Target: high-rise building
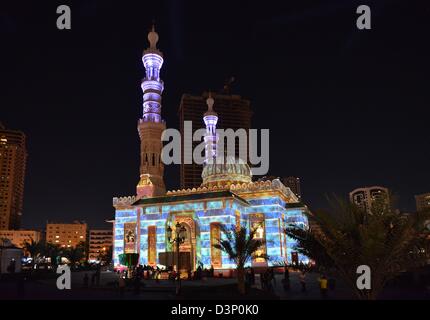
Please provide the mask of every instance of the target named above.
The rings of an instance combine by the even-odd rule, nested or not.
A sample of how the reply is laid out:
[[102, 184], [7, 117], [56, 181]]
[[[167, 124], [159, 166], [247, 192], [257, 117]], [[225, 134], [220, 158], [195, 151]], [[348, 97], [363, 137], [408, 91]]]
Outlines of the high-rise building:
[[113, 244], [113, 229], [107, 229], [105, 230], [90, 230], [89, 235], [89, 249], [88, 260], [91, 262], [100, 261], [100, 256], [109, 251], [109, 249]]
[[72, 223], [47, 223], [46, 230], [46, 242], [58, 245], [61, 247], [75, 247], [82, 242], [87, 243], [87, 224], [83, 222], [75, 221]]
[[[195, 163], [185, 164], [184, 153], [192, 151], [201, 141], [193, 141], [192, 144], [193, 149], [189, 150], [184, 143], [185, 130], [184, 121], [192, 121], [192, 128], [193, 134], [196, 130], [206, 127], [202, 119], [201, 115], [207, 111], [207, 105], [206, 101], [209, 96], [209, 92], [205, 92], [199, 96], [188, 94], [182, 95], [178, 113], [179, 114], [180, 128], [183, 148], [182, 149], [180, 171], [180, 180], [181, 188], [192, 188], [200, 186], [202, 179], [201, 175], [203, 166]], [[240, 95], [231, 95], [227, 89], [220, 93], [211, 93], [211, 96], [214, 101], [214, 108], [218, 116], [219, 120], [217, 124], [217, 129], [227, 129], [231, 128], [235, 131], [239, 129], [245, 129], [248, 134], [251, 127], [251, 121], [252, 113], [249, 100], [243, 99]], [[239, 142], [237, 139], [235, 149], [236, 156], [239, 156]], [[219, 154], [224, 150], [218, 150]]]
[[0, 124], [0, 230], [6, 230], [19, 229], [21, 224], [21, 220], [23, 208], [24, 182], [25, 175], [26, 161], [27, 154], [25, 144], [25, 136], [23, 132], [13, 130], [9, 130]]
[[423, 211], [429, 209], [430, 209], [430, 193], [424, 193], [426, 194], [415, 195], [416, 205], [417, 211]]
[[375, 202], [380, 201], [384, 201], [389, 202], [389, 192], [387, 188], [379, 186], [368, 187], [358, 188], [349, 193], [350, 201], [354, 203], [363, 209], [367, 212], [371, 212], [372, 207]]
[[285, 186], [290, 188], [290, 189], [298, 198], [301, 202], [301, 195], [300, 178], [291, 176], [283, 178], [281, 180]]
[[32, 241], [38, 242], [42, 240], [42, 234], [40, 231], [30, 230], [0, 230], [0, 239], [7, 239], [15, 246], [19, 248], [23, 248], [26, 242], [30, 243]]

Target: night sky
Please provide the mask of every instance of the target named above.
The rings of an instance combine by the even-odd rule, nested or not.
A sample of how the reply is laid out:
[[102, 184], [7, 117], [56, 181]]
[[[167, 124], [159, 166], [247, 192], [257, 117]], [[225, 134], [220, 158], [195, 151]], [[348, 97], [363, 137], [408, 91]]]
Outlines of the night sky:
[[[148, 46], [147, 34], [154, 19], [160, 38], [158, 45], [166, 60], [161, 73], [165, 85], [162, 114], [169, 127], [179, 127], [177, 112], [182, 93], [200, 94], [205, 90], [219, 90], [228, 77], [235, 76], [233, 92], [251, 100], [253, 112], [253, 128], [270, 128], [270, 174], [277, 176], [295, 175], [301, 178], [303, 198], [312, 210], [326, 206], [325, 194], [335, 193], [345, 197], [353, 188], [377, 184], [388, 187], [399, 196], [401, 210], [415, 210], [414, 194], [430, 192], [429, 110], [430, 106], [430, 4], [420, 1], [279, 1], [135, 1], [86, 0], [79, 2], [64, 1], [19, 1], [0, 5], [0, 121], [9, 128], [23, 130], [27, 136], [28, 158], [25, 188], [23, 228], [43, 228], [47, 220], [70, 222], [76, 219], [87, 221], [91, 227], [109, 227], [104, 221], [113, 217], [112, 196], [133, 195], [139, 176], [139, 141], [136, 123], [142, 112], [140, 82], [145, 72], [141, 62], [142, 51]], [[372, 30], [359, 31], [356, 27], [356, 7], [365, 3], [372, 8]], [[58, 30], [56, 9], [59, 4], [69, 4], [72, 12], [72, 30]], [[179, 167], [167, 167], [165, 177], [168, 189], [179, 188]]]

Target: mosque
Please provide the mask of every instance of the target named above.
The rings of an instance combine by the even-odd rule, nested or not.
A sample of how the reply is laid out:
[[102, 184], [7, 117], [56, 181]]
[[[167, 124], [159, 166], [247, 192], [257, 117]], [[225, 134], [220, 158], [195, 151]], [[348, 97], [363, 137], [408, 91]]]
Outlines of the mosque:
[[214, 100], [210, 96], [207, 100], [208, 110], [202, 117], [202, 125], [206, 126], [205, 144], [205, 162], [202, 172], [203, 182], [200, 187], [186, 190], [166, 191], [163, 179], [164, 166], [161, 160], [162, 143], [161, 136], [166, 125], [161, 116], [161, 98], [164, 87], [163, 82], [160, 78], [160, 70], [163, 64], [163, 54], [157, 49], [158, 35], [153, 28], [148, 34], [149, 48], [144, 50], [142, 59], [146, 73], [141, 85], [143, 92], [143, 117], [137, 121], [141, 145], [140, 179], [137, 185], [136, 195], [112, 198], [115, 211], [113, 261], [116, 268], [120, 268], [119, 255], [123, 253], [138, 253], [140, 265], [173, 265], [172, 259], [175, 246], [169, 240], [168, 233], [175, 230], [177, 223], [185, 233], [185, 241], [179, 246], [180, 268], [195, 270], [199, 265], [208, 268], [212, 267], [219, 272], [235, 268], [235, 263], [223, 252], [213, 247], [223, 235], [220, 226], [235, 227], [258, 228], [255, 237], [265, 239], [266, 245], [260, 249], [270, 257], [269, 261], [257, 258], [250, 262], [250, 266], [259, 267], [269, 266], [282, 261], [307, 261], [307, 258], [294, 252], [294, 241], [285, 235], [284, 230], [288, 224], [294, 224], [303, 228], [308, 228], [308, 223], [305, 213], [307, 209], [290, 189], [283, 185], [279, 179], [253, 182], [251, 170], [247, 163], [234, 157], [222, 157], [218, 155], [216, 126], [218, 121]]

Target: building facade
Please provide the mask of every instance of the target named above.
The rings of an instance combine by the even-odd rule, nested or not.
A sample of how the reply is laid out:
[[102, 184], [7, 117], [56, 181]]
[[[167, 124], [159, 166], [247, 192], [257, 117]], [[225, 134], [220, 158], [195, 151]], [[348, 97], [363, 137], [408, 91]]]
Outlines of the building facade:
[[25, 135], [21, 131], [9, 130], [0, 124], [0, 230], [16, 230], [20, 228], [23, 208], [24, 183], [27, 153], [25, 143]]
[[[251, 122], [252, 112], [249, 100], [244, 99], [238, 95], [233, 95], [226, 92], [210, 93], [214, 101], [219, 118], [217, 129], [226, 129], [230, 128], [234, 130], [243, 129], [248, 133], [251, 126]], [[203, 128], [202, 115], [207, 110], [206, 100], [209, 96], [209, 92], [205, 92], [201, 95], [182, 94], [178, 112], [179, 116], [181, 136], [184, 137], [185, 133], [184, 121], [192, 121], [193, 131]], [[180, 187], [186, 189], [200, 186], [202, 182], [201, 174], [203, 166], [195, 163], [188, 164], [184, 163], [184, 152], [190, 152], [184, 147], [182, 150], [182, 163], [180, 166]], [[199, 143], [197, 140], [192, 142], [193, 150]], [[239, 146], [237, 142], [236, 147], [236, 156], [239, 156]]]
[[113, 233], [112, 229], [100, 230], [96, 230], [94, 229], [89, 231], [88, 260], [90, 262], [96, 262], [100, 261], [101, 256], [107, 253], [109, 249], [113, 244]]
[[286, 177], [281, 180], [286, 187], [290, 188], [290, 189], [298, 198], [301, 202], [302, 198], [301, 191], [300, 178], [291, 176], [287, 177]]
[[40, 231], [30, 230], [0, 230], [0, 239], [7, 239], [15, 246], [19, 248], [23, 248], [26, 242], [30, 243], [31, 241], [38, 242], [42, 240], [42, 234]]
[[349, 193], [350, 201], [360, 207], [367, 212], [371, 212], [372, 207], [375, 202], [380, 201], [385, 201], [387, 204], [389, 201], [389, 192], [387, 188], [379, 186], [373, 186], [369, 187], [357, 188]]
[[[208, 268], [212, 266], [218, 270], [235, 268], [235, 263], [223, 252], [212, 246], [225, 237], [220, 226], [236, 228], [243, 227], [257, 230], [255, 237], [267, 241], [260, 251], [272, 257], [269, 262], [259, 258], [252, 259], [251, 266], [267, 266], [282, 261], [291, 261], [291, 255], [297, 257], [297, 253], [293, 252], [295, 242], [284, 234], [284, 230], [288, 224], [294, 224], [302, 228], [309, 228], [306, 216], [307, 208], [300, 203], [296, 195], [278, 179], [264, 181], [252, 182], [252, 172], [247, 163], [233, 155], [225, 155], [217, 150], [217, 124], [223, 118], [218, 112], [217, 101], [209, 94], [206, 100], [206, 109], [200, 113], [199, 123], [206, 128], [204, 139], [205, 143], [205, 159], [200, 174], [201, 183], [195, 187], [164, 192], [139, 192], [139, 185], [135, 196], [113, 197], [113, 204], [115, 211], [113, 260], [115, 267], [120, 268], [120, 254], [133, 253], [139, 254], [139, 264], [172, 266], [174, 247], [167, 235], [169, 228], [175, 230], [177, 223], [185, 230], [185, 242], [181, 244], [179, 250], [180, 264], [179, 269], [194, 270], [200, 265]], [[155, 45], [154, 39], [159, 39], [153, 29], [148, 35], [151, 51], [144, 51], [143, 59], [147, 75], [156, 74], [157, 78], [154, 85], [155, 90], [160, 82], [159, 70], [161, 55]], [[144, 137], [152, 141], [159, 138], [158, 130], [149, 130]], [[161, 105], [157, 104], [156, 115], [155, 119], [161, 119]], [[144, 90], [144, 107], [147, 100], [153, 98]], [[147, 144], [143, 141], [140, 148], [147, 148]], [[300, 260], [307, 261], [307, 257], [299, 256]], [[148, 65], [157, 70], [148, 71]], [[152, 186], [150, 178], [145, 185]], [[157, 102], [161, 99], [157, 90]]]
[[46, 228], [46, 242], [54, 244], [59, 246], [65, 248], [75, 247], [82, 242], [87, 244], [87, 224], [83, 222], [76, 221], [72, 223], [47, 223]]
[[426, 194], [415, 195], [416, 205], [417, 212], [418, 211], [430, 210], [430, 193], [424, 193]]

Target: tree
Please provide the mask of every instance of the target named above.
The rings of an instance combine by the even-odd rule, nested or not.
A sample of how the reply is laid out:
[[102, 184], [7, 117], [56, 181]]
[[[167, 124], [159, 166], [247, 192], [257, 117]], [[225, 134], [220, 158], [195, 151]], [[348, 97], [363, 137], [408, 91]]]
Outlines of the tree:
[[253, 258], [262, 258], [268, 260], [269, 257], [265, 254], [258, 251], [265, 245], [265, 241], [262, 239], [256, 239], [255, 236], [258, 228], [254, 228], [249, 231], [244, 227], [237, 228], [233, 227], [227, 228], [223, 225], [220, 226], [222, 233], [227, 237], [224, 239], [219, 239], [218, 243], [212, 246], [226, 253], [230, 259], [236, 263], [238, 285], [238, 289], [241, 294], [245, 294], [245, 264]]
[[[402, 214], [393, 209], [393, 204], [388, 201], [376, 201], [369, 212], [345, 200], [335, 197], [330, 203], [332, 208], [327, 211], [319, 210], [310, 215], [309, 219], [315, 222], [316, 229], [303, 230], [293, 226], [288, 227], [286, 231], [287, 235], [297, 240], [296, 250], [309, 256], [322, 266], [328, 268], [333, 267], [341, 278], [346, 282], [355, 293], [359, 299], [376, 299], [388, 281], [402, 272], [418, 266], [424, 265], [426, 257], [425, 247], [429, 230], [425, 228], [425, 223], [430, 217], [429, 212]], [[357, 289], [357, 268], [361, 265], [366, 265], [370, 267], [371, 273], [371, 290]]]
[[139, 254], [135, 253], [124, 253], [119, 255], [119, 260], [120, 264], [126, 266], [126, 267], [131, 269], [138, 264], [139, 260]]
[[[324, 272], [333, 268], [334, 266], [333, 260], [331, 258], [327, 253], [324, 247], [318, 240], [315, 234], [315, 230], [308, 230], [300, 228], [295, 225], [289, 225], [285, 231], [288, 237], [292, 238], [296, 241], [296, 245], [293, 249], [299, 253], [303, 255], [316, 262], [316, 267], [319, 271]], [[309, 219], [311, 222], [312, 218], [310, 215]]]
[[118, 256], [120, 264], [126, 266], [128, 271], [128, 277], [131, 278], [134, 268], [136, 267], [139, 262], [139, 254], [135, 253], [123, 253]]
[[76, 264], [80, 262], [85, 256], [85, 244], [82, 242], [80, 243], [74, 247], [70, 247], [65, 250], [64, 250], [63, 254], [69, 261], [72, 268], [76, 266]]
[[51, 265], [54, 269], [58, 264], [58, 259], [61, 255], [61, 249], [57, 244], [49, 243], [50, 242], [46, 243], [43, 249], [43, 254], [47, 257], [49, 257], [51, 262]]
[[101, 263], [108, 265], [111, 263], [113, 254], [113, 246], [110, 246], [106, 249], [108, 250], [102, 250], [102, 251], [99, 256], [99, 259]]
[[30, 241], [25, 241], [24, 244], [23, 248], [26, 253], [29, 254], [32, 259], [33, 263], [37, 262], [36, 261], [37, 256], [43, 252], [43, 243], [40, 241], [34, 241], [33, 237], [32, 239], [31, 237]]

